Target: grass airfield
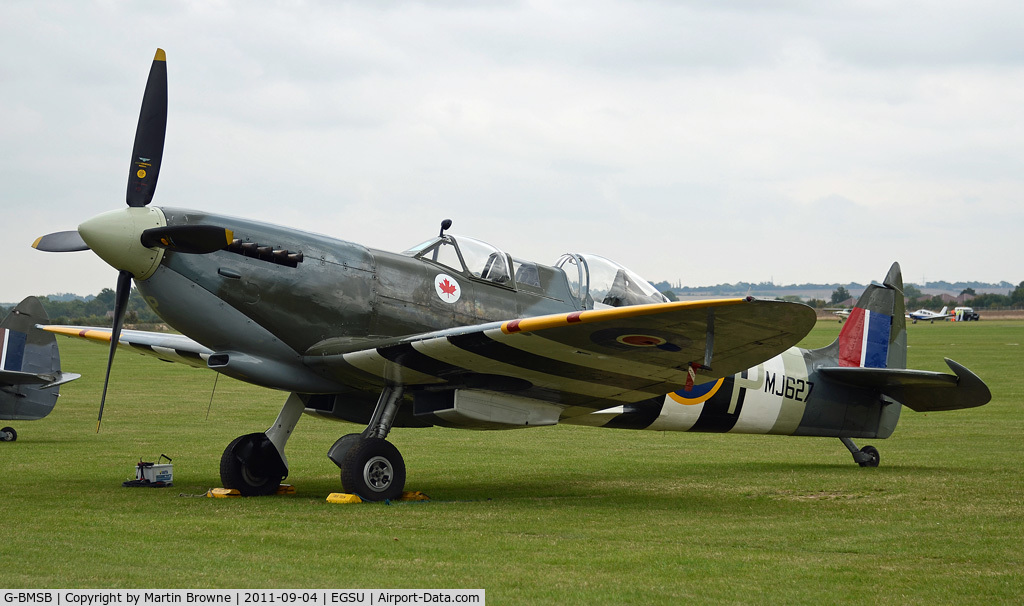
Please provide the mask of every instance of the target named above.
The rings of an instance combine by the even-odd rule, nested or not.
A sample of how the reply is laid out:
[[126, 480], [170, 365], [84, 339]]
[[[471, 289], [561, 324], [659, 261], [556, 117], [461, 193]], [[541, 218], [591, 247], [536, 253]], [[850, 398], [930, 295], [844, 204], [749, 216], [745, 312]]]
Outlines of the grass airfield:
[[[636, 603], [676, 601], [814, 603], [1021, 603], [1024, 599], [1024, 421], [1024, 321], [909, 324], [910, 367], [948, 372], [943, 356], [962, 362], [988, 382], [993, 402], [974, 410], [921, 414], [906, 410], [892, 439], [869, 441], [881, 451], [881, 467], [860, 469], [838, 439], [643, 432], [565, 426], [501, 432], [398, 428], [389, 437], [403, 453], [408, 469], [407, 489], [429, 494], [431, 502], [347, 505], [326, 504], [327, 494], [340, 491], [339, 471], [325, 453], [336, 438], [359, 427], [312, 418], [302, 419], [287, 447], [295, 495], [248, 499], [213, 499], [199, 496], [220, 485], [218, 467], [223, 448], [237, 435], [267, 429], [286, 396], [221, 377], [211, 404], [214, 374], [121, 351], [115, 363], [101, 433], [94, 430], [107, 350], [94, 344], [60, 339], [64, 369], [84, 375], [64, 388], [56, 410], [41, 422], [2, 422], [18, 429], [18, 442], [0, 444], [0, 586], [15, 588], [485, 588], [489, 603]], [[153, 462], [162, 453], [174, 458], [173, 488], [122, 488], [140, 458]], [[827, 345], [839, 332], [835, 320], [821, 320], [803, 346]]]

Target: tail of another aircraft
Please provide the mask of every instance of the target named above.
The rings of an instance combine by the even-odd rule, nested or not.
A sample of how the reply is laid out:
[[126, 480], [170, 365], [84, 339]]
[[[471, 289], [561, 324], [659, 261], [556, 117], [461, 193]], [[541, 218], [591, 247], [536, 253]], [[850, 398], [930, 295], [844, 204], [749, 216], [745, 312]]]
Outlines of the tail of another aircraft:
[[859, 299], [844, 325], [837, 340], [830, 345], [815, 352], [824, 358], [834, 360], [839, 367], [905, 369], [907, 361], [907, 340], [902, 276], [899, 264], [894, 262], [881, 285], [869, 285]]
[[43, 418], [51, 412], [58, 398], [59, 385], [77, 379], [80, 375], [61, 372], [60, 358], [55, 336], [34, 327], [49, 322], [41, 303], [33, 296], [22, 301], [0, 324], [0, 420], [31, 420]]

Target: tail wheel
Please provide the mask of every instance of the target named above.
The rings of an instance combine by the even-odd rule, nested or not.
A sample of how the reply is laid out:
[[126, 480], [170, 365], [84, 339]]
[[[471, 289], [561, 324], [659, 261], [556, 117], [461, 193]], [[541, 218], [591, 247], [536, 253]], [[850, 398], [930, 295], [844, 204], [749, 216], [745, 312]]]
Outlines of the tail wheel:
[[282, 471], [283, 464], [277, 451], [265, 434], [255, 433], [241, 436], [230, 443], [223, 453], [220, 464], [221, 480], [225, 488], [236, 489], [244, 496], [262, 496], [276, 493], [282, 481], [287, 475], [286, 469]]
[[11, 442], [15, 441], [17, 438], [17, 432], [11, 427], [4, 427], [0, 432], [0, 441]]
[[346, 454], [341, 465], [341, 481], [345, 492], [358, 495], [363, 500], [374, 501], [397, 499], [403, 492], [406, 476], [404, 460], [396, 447], [384, 439], [376, 438], [366, 438], [353, 445]]
[[862, 467], [878, 467], [880, 462], [880, 453], [875, 447], [868, 445], [860, 449], [862, 453], [869, 455], [871, 459], [858, 463]]

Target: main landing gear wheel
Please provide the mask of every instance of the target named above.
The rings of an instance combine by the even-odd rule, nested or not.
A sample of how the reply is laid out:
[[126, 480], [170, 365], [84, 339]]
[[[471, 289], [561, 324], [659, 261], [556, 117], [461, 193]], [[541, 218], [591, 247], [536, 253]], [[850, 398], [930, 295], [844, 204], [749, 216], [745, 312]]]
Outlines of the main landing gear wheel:
[[860, 449], [861, 452], [870, 456], [870, 459], [857, 462], [862, 467], [878, 467], [880, 462], [880, 453], [875, 447], [868, 445]]
[[259, 496], [275, 494], [282, 481], [287, 475], [287, 470], [276, 449], [268, 437], [261, 432], [240, 436], [230, 443], [223, 453], [220, 464], [221, 480], [225, 488], [236, 489], [244, 496]]
[[11, 427], [4, 427], [0, 432], [0, 441], [9, 442], [14, 442], [17, 438], [17, 432]]
[[357, 495], [364, 500], [373, 501], [397, 499], [403, 492], [406, 476], [404, 460], [396, 447], [382, 438], [365, 438], [352, 445], [345, 455], [341, 465], [341, 478], [343, 489], [348, 493]]

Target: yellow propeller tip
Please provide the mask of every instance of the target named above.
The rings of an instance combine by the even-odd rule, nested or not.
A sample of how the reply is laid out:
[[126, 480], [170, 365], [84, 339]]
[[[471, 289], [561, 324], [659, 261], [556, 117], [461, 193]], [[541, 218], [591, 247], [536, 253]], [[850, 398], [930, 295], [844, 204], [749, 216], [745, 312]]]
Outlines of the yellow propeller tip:
[[36, 238], [32, 245], [32, 248], [38, 248], [38, 246], [41, 240], [42, 240], [42, 236]]
[[158, 48], [155, 55], [154, 60], [155, 61], [160, 61], [165, 62], [166, 60], [165, 50]]

